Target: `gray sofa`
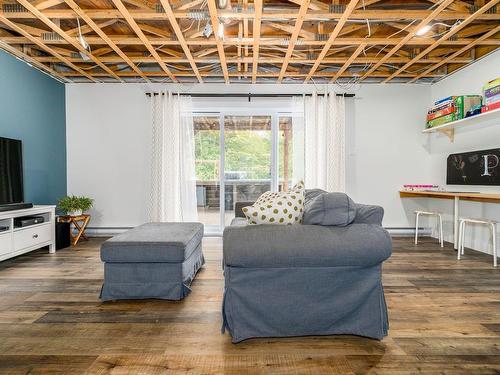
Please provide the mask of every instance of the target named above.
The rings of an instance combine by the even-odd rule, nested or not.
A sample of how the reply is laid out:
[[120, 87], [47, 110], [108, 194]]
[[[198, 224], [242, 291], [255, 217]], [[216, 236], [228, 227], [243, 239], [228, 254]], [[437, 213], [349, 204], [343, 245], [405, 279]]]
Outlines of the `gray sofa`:
[[381, 226], [383, 211], [382, 207], [356, 204], [349, 199], [343, 207], [329, 207], [331, 215], [318, 212], [318, 196], [326, 192], [315, 190], [306, 193], [304, 218], [306, 222], [332, 222], [344, 215], [336, 226], [299, 224], [290, 226], [270, 225], [247, 225], [239, 209], [248, 203], [236, 205], [237, 214], [231, 225], [225, 229], [223, 239], [223, 254], [225, 285], [223, 305], [223, 331], [228, 329], [234, 343], [256, 337], [278, 337], [316, 335], [349, 334], [381, 339], [388, 333], [388, 319], [381, 277], [383, 261], [391, 255], [392, 243], [388, 232]]

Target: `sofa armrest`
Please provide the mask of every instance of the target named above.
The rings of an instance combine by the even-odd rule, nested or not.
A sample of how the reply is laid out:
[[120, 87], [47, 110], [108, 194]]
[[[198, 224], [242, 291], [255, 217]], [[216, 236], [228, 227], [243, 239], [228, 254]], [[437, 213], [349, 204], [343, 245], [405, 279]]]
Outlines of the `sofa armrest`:
[[381, 206], [361, 204], [356, 203], [356, 214], [353, 224], [373, 224], [382, 226], [382, 222], [384, 215], [384, 210]]
[[235, 208], [235, 217], [240, 217], [245, 218], [245, 216], [242, 210], [243, 206], [244, 207], [250, 206], [254, 204], [254, 202], [236, 202], [235, 205], [234, 210]]

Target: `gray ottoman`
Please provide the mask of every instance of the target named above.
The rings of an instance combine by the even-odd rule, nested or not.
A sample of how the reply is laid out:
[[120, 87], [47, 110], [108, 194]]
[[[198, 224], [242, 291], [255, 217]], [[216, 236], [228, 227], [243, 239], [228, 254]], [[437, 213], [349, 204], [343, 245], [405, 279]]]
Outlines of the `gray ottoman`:
[[148, 223], [116, 236], [104, 242], [101, 247], [101, 259], [104, 263], [104, 282], [100, 296], [102, 300], [135, 299], [155, 298], [173, 300], [180, 300], [189, 294], [191, 283], [204, 262], [201, 243], [203, 235], [203, 225], [199, 223]]

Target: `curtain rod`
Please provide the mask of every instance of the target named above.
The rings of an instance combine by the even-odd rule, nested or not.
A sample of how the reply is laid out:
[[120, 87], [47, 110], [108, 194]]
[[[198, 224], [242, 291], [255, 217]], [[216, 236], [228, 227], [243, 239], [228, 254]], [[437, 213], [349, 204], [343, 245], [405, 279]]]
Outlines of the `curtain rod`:
[[[240, 93], [231, 93], [227, 94], [213, 93], [175, 93], [174, 95], [186, 96], [197, 97], [223, 97], [246, 98], [250, 99], [253, 98], [268, 98], [287, 97], [306, 96], [310, 96], [313, 94], [254, 94], [250, 93], [246, 94]], [[336, 94], [336, 96], [351, 97], [355, 97], [355, 94], [347, 93], [342, 94]], [[149, 96], [156, 96], [162, 94], [164, 93], [152, 92], [147, 92], [146, 95]], [[318, 93], [317, 96], [324, 96], [325, 94]]]

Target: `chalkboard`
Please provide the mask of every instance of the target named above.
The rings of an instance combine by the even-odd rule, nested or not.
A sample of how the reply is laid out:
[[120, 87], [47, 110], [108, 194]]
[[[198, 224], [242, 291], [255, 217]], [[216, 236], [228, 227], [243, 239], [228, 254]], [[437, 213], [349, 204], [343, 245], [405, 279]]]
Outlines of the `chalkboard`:
[[500, 148], [455, 154], [449, 155], [447, 159], [447, 184], [452, 185], [493, 185], [500, 186]]

